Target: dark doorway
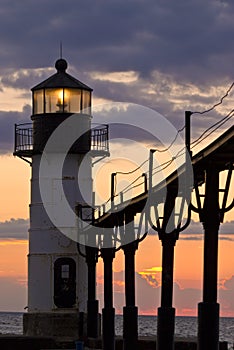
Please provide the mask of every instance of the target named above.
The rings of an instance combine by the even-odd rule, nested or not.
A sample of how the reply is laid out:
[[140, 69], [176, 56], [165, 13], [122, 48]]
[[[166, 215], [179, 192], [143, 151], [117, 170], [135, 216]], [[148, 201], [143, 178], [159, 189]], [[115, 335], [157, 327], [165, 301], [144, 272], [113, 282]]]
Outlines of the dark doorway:
[[55, 261], [54, 266], [54, 301], [55, 305], [59, 308], [71, 308], [75, 306], [76, 300], [76, 265], [75, 261], [71, 258], [65, 257], [67, 258], [59, 258]]

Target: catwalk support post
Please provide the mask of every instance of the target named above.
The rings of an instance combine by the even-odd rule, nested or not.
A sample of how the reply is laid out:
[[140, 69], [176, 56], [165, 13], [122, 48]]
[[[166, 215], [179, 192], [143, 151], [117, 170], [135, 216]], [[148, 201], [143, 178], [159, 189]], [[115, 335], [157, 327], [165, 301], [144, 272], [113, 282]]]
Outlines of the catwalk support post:
[[126, 224], [125, 231], [126, 229], [127, 240], [131, 242], [123, 246], [125, 257], [125, 291], [126, 305], [123, 309], [123, 349], [126, 350], [133, 349], [137, 349], [138, 337], [138, 309], [135, 304], [135, 254], [138, 247], [138, 243], [135, 239], [134, 224], [134, 216], [129, 213], [126, 217]]
[[98, 300], [96, 300], [96, 265], [98, 258], [98, 252], [97, 248], [93, 247], [86, 247], [86, 260], [88, 268], [88, 292], [87, 311], [88, 315], [87, 316], [87, 333], [88, 337], [93, 338], [97, 338], [99, 333], [99, 321], [98, 304]]
[[171, 238], [162, 240], [162, 275], [161, 298], [161, 307], [158, 308], [158, 314], [157, 337], [157, 350], [174, 350], [174, 336], [175, 314], [175, 308], [172, 307], [173, 293], [173, 276], [174, 256], [174, 252], [175, 240]]
[[101, 253], [104, 264], [104, 307], [102, 311], [103, 327], [102, 331], [103, 333], [102, 337], [103, 341], [103, 350], [115, 350], [115, 310], [113, 306], [113, 271], [112, 267], [115, 254], [115, 248], [102, 248]]
[[218, 350], [219, 346], [219, 305], [217, 302], [217, 282], [218, 260], [218, 234], [220, 222], [219, 197], [219, 171], [215, 165], [214, 166], [210, 165], [206, 171], [206, 181], [205, 198], [202, 218], [204, 229], [204, 261], [203, 284], [203, 301], [198, 306], [198, 349], [201, 350], [208, 350], [206, 349]]

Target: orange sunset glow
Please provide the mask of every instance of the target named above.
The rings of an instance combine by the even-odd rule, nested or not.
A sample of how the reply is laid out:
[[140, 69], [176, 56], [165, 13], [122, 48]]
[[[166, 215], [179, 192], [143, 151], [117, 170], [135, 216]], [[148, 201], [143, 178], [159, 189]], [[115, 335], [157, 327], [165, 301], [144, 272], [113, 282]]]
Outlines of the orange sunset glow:
[[[28, 250], [27, 231], [28, 224], [25, 220], [22, 233], [18, 233], [21, 237], [17, 238], [17, 221], [11, 221], [11, 218], [28, 218], [28, 213], [30, 177], [30, 165], [12, 156], [0, 156], [1, 162], [4, 166], [1, 171], [1, 180], [0, 184], [1, 194], [0, 200], [1, 206], [0, 216], [2, 237], [0, 241], [0, 277], [1, 281], [0, 298], [0, 310], [23, 311], [27, 301], [27, 254]], [[174, 285], [174, 304], [177, 309], [177, 315], [197, 315], [197, 304], [202, 298], [203, 252], [203, 229], [201, 224], [196, 223], [196, 233], [191, 233], [190, 229], [181, 234], [175, 248]], [[160, 303], [161, 267], [161, 243], [156, 234], [147, 237], [139, 246], [136, 256], [136, 287], [137, 301], [140, 314], [155, 314]], [[234, 284], [234, 273], [233, 269], [234, 263], [234, 231], [227, 232], [229, 226], [232, 227], [233, 211], [227, 215], [228, 222], [221, 224], [221, 230], [227, 226], [226, 233], [220, 234], [219, 247], [219, 298], [222, 316], [234, 316], [233, 298]], [[124, 305], [124, 252], [118, 251], [114, 263], [114, 275], [115, 305], [117, 313], [121, 313]], [[101, 309], [103, 297], [103, 263], [100, 258], [97, 267], [97, 291]], [[134, 168], [135, 164], [122, 159], [120, 163], [120, 170]], [[100, 196], [106, 198], [105, 190], [109, 191], [109, 187], [104, 184], [100, 188]], [[116, 168], [116, 162], [108, 164], [109, 174]], [[99, 178], [106, 179], [102, 172], [108, 170], [100, 168]], [[194, 215], [193, 219], [197, 222], [199, 218]], [[6, 227], [8, 233], [3, 234]], [[7, 238], [14, 234], [14, 238]]]

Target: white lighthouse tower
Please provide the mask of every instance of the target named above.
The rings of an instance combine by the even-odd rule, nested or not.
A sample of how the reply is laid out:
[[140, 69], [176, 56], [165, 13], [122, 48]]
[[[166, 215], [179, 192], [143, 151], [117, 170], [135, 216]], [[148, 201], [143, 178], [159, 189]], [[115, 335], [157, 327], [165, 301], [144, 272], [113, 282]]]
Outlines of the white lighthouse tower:
[[[85, 173], [86, 191], [89, 197], [92, 198], [92, 156], [103, 156], [108, 153], [107, 130], [105, 126], [91, 130], [91, 100], [92, 89], [67, 73], [67, 63], [64, 59], [60, 59], [55, 62], [56, 73], [32, 89], [32, 95], [33, 113], [31, 117], [32, 124], [15, 125], [15, 155], [32, 164], [29, 242], [28, 269], [28, 312], [24, 314], [24, 334], [29, 335], [36, 335], [73, 338], [77, 338], [80, 334], [83, 324], [83, 317], [87, 311], [87, 269], [85, 259], [78, 254], [77, 243], [62, 233], [50, 218], [43, 202], [40, 190], [40, 165], [44, 149], [55, 129], [71, 116], [75, 115], [79, 120], [80, 130], [90, 130], [90, 132], [86, 133], [70, 148], [65, 161], [61, 178], [54, 179], [61, 182], [66, 190], [67, 201], [74, 212], [78, 203], [84, 202], [78, 183], [78, 170], [81, 163], [85, 161]], [[67, 133], [64, 137], [68, 137]]]

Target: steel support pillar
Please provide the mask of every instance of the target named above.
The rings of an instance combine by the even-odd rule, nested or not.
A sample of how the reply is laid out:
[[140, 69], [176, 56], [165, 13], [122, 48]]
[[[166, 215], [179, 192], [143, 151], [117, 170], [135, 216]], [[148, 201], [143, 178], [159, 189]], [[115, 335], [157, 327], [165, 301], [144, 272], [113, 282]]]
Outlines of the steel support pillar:
[[87, 313], [87, 336], [93, 338], [97, 338], [99, 334], [99, 321], [98, 304], [98, 300], [96, 300], [96, 265], [98, 257], [98, 251], [96, 248], [92, 247], [86, 247], [86, 261], [88, 269], [88, 290]]
[[174, 257], [174, 253], [175, 239], [169, 237], [162, 240], [162, 270], [161, 303], [161, 307], [158, 308], [157, 327], [157, 350], [174, 350], [174, 338], [175, 316], [175, 310], [172, 306], [173, 294], [173, 275]]
[[115, 350], [115, 310], [113, 306], [113, 271], [112, 267], [113, 261], [115, 254], [115, 249], [111, 248], [102, 248], [101, 252], [104, 264], [104, 307], [102, 311], [102, 332], [103, 332], [102, 336], [103, 350]]
[[220, 222], [219, 195], [219, 170], [214, 166], [210, 165], [206, 172], [206, 182], [204, 206], [202, 213], [202, 218], [204, 229], [204, 260], [203, 283], [203, 301], [198, 306], [198, 350], [206, 350], [210, 349], [214, 350], [218, 350], [219, 346], [219, 305], [217, 302], [217, 282], [218, 260], [218, 234]]
[[137, 242], [126, 244], [123, 248], [125, 256], [125, 291], [126, 305], [123, 309], [123, 349], [126, 350], [133, 349], [137, 349], [138, 339], [138, 309], [135, 304], [135, 254], [138, 245]]

